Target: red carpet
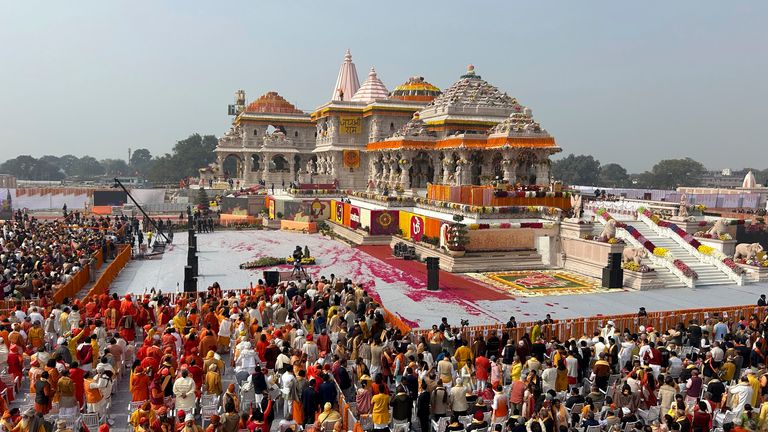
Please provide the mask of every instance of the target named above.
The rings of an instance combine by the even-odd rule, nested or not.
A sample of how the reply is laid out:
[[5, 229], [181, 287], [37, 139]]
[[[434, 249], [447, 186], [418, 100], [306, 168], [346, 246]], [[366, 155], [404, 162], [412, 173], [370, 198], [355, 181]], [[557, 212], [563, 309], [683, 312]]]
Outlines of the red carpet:
[[[457, 274], [454, 274], [440, 270], [439, 273], [439, 286], [441, 290], [449, 292], [457, 297], [470, 301], [487, 300], [508, 300], [514, 297], [506, 293], [500, 292], [488, 286]], [[375, 246], [357, 246], [358, 249], [388, 264], [409, 274], [422, 278], [426, 281], [427, 277], [426, 265], [421, 262], [413, 260], [405, 260], [393, 257], [391, 248], [385, 245]]]

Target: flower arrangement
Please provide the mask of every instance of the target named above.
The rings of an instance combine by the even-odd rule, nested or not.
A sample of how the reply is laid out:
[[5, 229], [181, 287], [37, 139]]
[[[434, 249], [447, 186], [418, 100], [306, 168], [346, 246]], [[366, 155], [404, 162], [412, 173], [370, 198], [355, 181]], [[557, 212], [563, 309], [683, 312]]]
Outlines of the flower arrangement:
[[[316, 258], [311, 256], [307, 256], [309, 257], [302, 257], [301, 260], [301, 264], [304, 265], [312, 265], [316, 264]], [[293, 264], [295, 259], [291, 256], [286, 258], [285, 261], [288, 264]]]
[[288, 193], [292, 195], [319, 195], [338, 194], [338, 190], [328, 189], [297, 189], [293, 188], [288, 190]]
[[[668, 228], [685, 241], [696, 250], [705, 255], [711, 256], [720, 261], [737, 274], [741, 274], [745, 271], [737, 265], [733, 260], [721, 252], [710, 246], [702, 244], [693, 237], [708, 238], [712, 238], [712, 236], [702, 231], [698, 232], [692, 236], [674, 223], [664, 221], [660, 221], [656, 224], [661, 227]], [[723, 234], [717, 239], [724, 240], [731, 240], [730, 234]], [[637, 211], [647, 217], [649, 212], [645, 209], [641, 207]]]
[[511, 223], [489, 224], [470, 224], [466, 227], [470, 230], [499, 229], [524, 228], [542, 229], [540, 228], [549, 229], [554, 227], [554, 223], [550, 222], [523, 222], [519, 223]]
[[450, 224], [448, 231], [447, 250], [458, 252], [466, 250], [466, 246], [469, 242], [466, 226], [462, 222], [464, 218], [462, 215], [453, 215], [454, 223]]
[[644, 264], [639, 265], [632, 261], [623, 263], [621, 267], [625, 270], [642, 273], [647, 273], [652, 272], [655, 270]]
[[744, 273], [744, 269], [739, 266], [738, 265], [733, 259], [729, 258], [726, 258], [721, 261], [737, 274], [742, 274]]
[[674, 259], [673, 264], [676, 268], [682, 272], [684, 276], [693, 279], [698, 279], [698, 274], [694, 270], [689, 267], [682, 261], [678, 259]]
[[655, 247], [653, 250], [653, 255], [663, 258], [667, 256], [669, 253], [668, 249], [667, 249], [663, 247]]
[[286, 264], [286, 258], [266, 257], [262, 257], [255, 260], [240, 264], [239, 269], [248, 269], [264, 267], [268, 267]]
[[748, 260], [742, 258], [734, 261], [734, 265], [738, 263], [738, 264], [742, 264], [757, 267], [768, 267], [768, 255], [765, 251], [761, 251], [753, 258]]
[[727, 233], [721, 235], [717, 237], [714, 236], [703, 231], [697, 231], [694, 235], [694, 237], [698, 237], [708, 239], [712, 239], [724, 241], [732, 240], [733, 239], [731, 235]]

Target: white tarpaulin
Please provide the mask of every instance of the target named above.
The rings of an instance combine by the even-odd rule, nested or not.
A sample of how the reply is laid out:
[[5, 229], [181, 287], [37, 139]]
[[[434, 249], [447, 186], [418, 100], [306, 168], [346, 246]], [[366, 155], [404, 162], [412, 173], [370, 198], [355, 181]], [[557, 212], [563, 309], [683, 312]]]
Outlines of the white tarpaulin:
[[131, 189], [130, 192], [131, 196], [141, 205], [148, 204], [162, 204], [165, 199], [165, 189]]

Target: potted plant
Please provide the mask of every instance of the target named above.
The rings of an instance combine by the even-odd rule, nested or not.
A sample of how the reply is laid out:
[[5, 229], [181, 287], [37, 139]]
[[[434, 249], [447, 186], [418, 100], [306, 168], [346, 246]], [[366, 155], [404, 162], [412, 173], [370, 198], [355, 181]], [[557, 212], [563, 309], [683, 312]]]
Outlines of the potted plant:
[[454, 223], [450, 224], [448, 231], [447, 248], [448, 254], [454, 257], [460, 257], [465, 255], [466, 251], [466, 246], [469, 242], [466, 225], [461, 223], [464, 219], [463, 215], [458, 214], [453, 216]]

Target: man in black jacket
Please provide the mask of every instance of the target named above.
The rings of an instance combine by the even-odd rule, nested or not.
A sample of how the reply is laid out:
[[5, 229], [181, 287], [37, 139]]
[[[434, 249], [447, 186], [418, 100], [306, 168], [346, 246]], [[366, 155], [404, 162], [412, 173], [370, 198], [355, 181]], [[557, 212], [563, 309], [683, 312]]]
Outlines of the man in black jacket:
[[406, 392], [404, 387], [402, 385], [398, 385], [396, 395], [390, 400], [390, 405], [393, 409], [392, 416], [395, 421], [399, 423], [410, 423], [412, 415], [413, 406], [413, 402]]
[[427, 391], [427, 386], [426, 381], [422, 380], [422, 386], [421, 384], [422, 391], [418, 396], [416, 406], [417, 406], [417, 410], [416, 414], [420, 424], [420, 430], [423, 432], [430, 432], [431, 428], [430, 415], [430, 400], [431, 396], [429, 391]]

